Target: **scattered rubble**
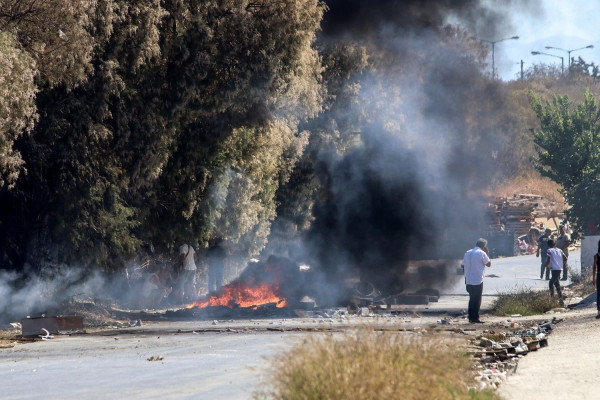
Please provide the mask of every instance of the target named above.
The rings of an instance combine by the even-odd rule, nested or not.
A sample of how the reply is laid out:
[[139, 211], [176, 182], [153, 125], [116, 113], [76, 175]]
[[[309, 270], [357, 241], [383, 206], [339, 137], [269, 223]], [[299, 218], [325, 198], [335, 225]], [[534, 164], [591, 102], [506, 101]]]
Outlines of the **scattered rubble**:
[[497, 388], [499, 384], [506, 380], [507, 376], [515, 372], [517, 368], [519, 359], [532, 351], [548, 346], [548, 336], [556, 324], [563, 320], [554, 318], [550, 321], [546, 321], [541, 324], [532, 323], [527, 329], [517, 330], [523, 325], [507, 319], [501, 326], [508, 329], [508, 331], [487, 330], [470, 340], [470, 346], [467, 353], [475, 359], [476, 378], [479, 388]]

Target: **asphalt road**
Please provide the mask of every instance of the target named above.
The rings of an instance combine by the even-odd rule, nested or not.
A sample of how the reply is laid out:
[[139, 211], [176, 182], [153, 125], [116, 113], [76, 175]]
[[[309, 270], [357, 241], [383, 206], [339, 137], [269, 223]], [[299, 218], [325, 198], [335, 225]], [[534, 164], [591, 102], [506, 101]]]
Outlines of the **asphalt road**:
[[[548, 282], [539, 278], [540, 273], [541, 259], [532, 255], [492, 259], [491, 267], [486, 269], [484, 281], [484, 295], [496, 295], [499, 293], [507, 293], [522, 288], [527, 288], [548, 289]], [[572, 271], [579, 274], [581, 270], [580, 261], [580, 251], [570, 252], [568, 264]], [[457, 293], [465, 290], [463, 280], [455, 286], [449, 289], [449, 293]]]
[[[145, 323], [142, 327], [103, 331], [84, 335], [58, 336], [54, 339], [0, 349], [0, 398], [5, 399], [54, 399], [75, 398], [98, 399], [115, 398], [138, 399], [249, 399], [260, 387], [260, 378], [269, 358], [297, 343], [308, 331], [321, 328], [343, 330], [350, 326], [369, 322], [395, 329], [435, 324], [440, 313], [460, 314], [468, 302], [462, 277], [457, 275], [437, 302], [426, 306], [407, 307], [404, 314], [370, 317], [358, 317], [312, 316], [305, 318], [229, 321], [196, 321]], [[493, 260], [484, 282], [484, 308], [500, 293], [522, 288], [536, 288], [546, 291], [548, 283], [539, 279], [539, 259], [534, 256], [520, 256]], [[570, 257], [575, 270], [579, 271], [578, 252]], [[294, 329], [302, 329], [306, 332], [289, 332]], [[459, 319], [460, 324], [467, 323]]]
[[[541, 260], [533, 255], [520, 256], [492, 259], [491, 267], [486, 269], [483, 286], [482, 312], [490, 311], [494, 301], [499, 294], [504, 294], [526, 289], [549, 290], [549, 281], [539, 279]], [[442, 295], [437, 303], [431, 303], [425, 307], [412, 307], [418, 311], [459, 314], [466, 312], [468, 301], [468, 295], [465, 287], [464, 276], [457, 275], [449, 281], [447, 286], [439, 289]], [[570, 254], [568, 263], [571, 271], [577, 274], [581, 274], [580, 253], [578, 249]], [[566, 281], [561, 281], [562, 286], [570, 284], [570, 278]]]
[[208, 333], [194, 334], [192, 323], [179, 323], [185, 331], [178, 333], [161, 326], [148, 325], [137, 331], [106, 332], [99, 334], [57, 336], [53, 339], [0, 350], [0, 398], [5, 399], [156, 399], [249, 399], [258, 387], [257, 369], [266, 363], [264, 357], [271, 356], [291, 343], [293, 334], [264, 333]]

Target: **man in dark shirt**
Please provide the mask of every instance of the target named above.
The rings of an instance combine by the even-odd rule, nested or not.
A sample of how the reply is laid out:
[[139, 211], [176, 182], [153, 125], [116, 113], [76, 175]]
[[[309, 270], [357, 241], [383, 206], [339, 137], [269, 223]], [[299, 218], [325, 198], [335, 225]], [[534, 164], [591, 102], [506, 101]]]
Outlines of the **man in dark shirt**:
[[548, 245], [548, 241], [550, 238], [552, 231], [550, 228], [546, 228], [544, 234], [539, 237], [537, 241], [538, 247], [536, 253], [536, 257], [540, 257], [541, 252], [541, 264], [540, 279], [543, 279], [544, 275], [544, 270], [546, 270], [545, 276], [548, 281], [550, 278], [550, 270], [546, 268], [547, 255]]
[[209, 266], [208, 277], [208, 288], [209, 292], [218, 291], [223, 285], [223, 279], [226, 256], [226, 252], [222, 246], [223, 238], [216, 238], [213, 245], [208, 249], [207, 253]]

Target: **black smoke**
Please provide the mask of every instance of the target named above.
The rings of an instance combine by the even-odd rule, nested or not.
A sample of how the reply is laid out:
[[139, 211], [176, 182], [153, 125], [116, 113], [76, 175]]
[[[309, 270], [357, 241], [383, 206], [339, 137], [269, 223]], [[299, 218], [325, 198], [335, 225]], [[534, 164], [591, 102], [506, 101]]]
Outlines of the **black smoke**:
[[[406, 149], [401, 139], [386, 134], [380, 126], [369, 126], [364, 131], [365, 145], [332, 164], [327, 179], [325, 200], [314, 208], [315, 219], [305, 239], [314, 257], [313, 262], [326, 272], [328, 282], [333, 282], [354, 273], [362, 280], [371, 282], [385, 293], [399, 293], [405, 290], [408, 277], [404, 275], [411, 262], [423, 260], [445, 260], [461, 258], [465, 249], [473, 245], [470, 239], [476, 237], [482, 229], [478, 218], [482, 213], [482, 203], [469, 200], [451, 184], [442, 187], [435, 181], [424, 180], [423, 164], [418, 153]], [[435, 273], [422, 274], [420, 284], [427, 288], [446, 281], [455, 264]]]
[[[477, 42], [483, 51], [486, 47], [472, 37], [493, 38], [499, 35], [513, 35], [509, 10], [539, 10], [536, 2], [509, 1], [498, 8], [489, 8], [490, 2], [451, 0], [380, 1], [328, 0], [320, 43], [351, 41], [366, 47], [371, 59], [371, 67], [361, 81], [361, 110], [348, 110], [357, 113], [366, 110], [367, 117], [361, 132], [362, 145], [340, 158], [323, 152], [321, 173], [324, 191], [314, 210], [315, 219], [306, 237], [308, 257], [326, 273], [328, 282], [338, 281], [353, 271], [363, 279], [374, 283], [385, 292], [394, 293], [405, 289], [409, 266], [416, 260], [459, 259], [486, 230], [484, 216], [488, 201], [482, 194], [504, 166], [495, 162], [494, 152], [506, 145], [495, 121], [495, 112], [505, 100], [501, 85], [485, 76], [483, 64], [467, 56]], [[455, 265], [445, 269], [438, 264], [421, 274], [420, 286], [431, 287], [443, 284]], [[456, 31], [446, 26], [451, 21], [460, 22], [462, 29], [471, 33], [455, 39]], [[482, 115], [474, 128], [470, 111], [475, 105], [490, 116]]]
[[328, 8], [322, 23], [323, 36], [336, 40], [343, 38], [367, 38], [381, 35], [388, 27], [400, 34], [421, 35], [428, 30], [438, 30], [449, 22], [459, 23], [480, 39], [494, 39], [497, 35], [514, 34], [513, 30], [519, 28], [512, 24], [511, 16], [520, 13], [526, 13], [533, 16], [542, 14], [543, 10], [539, 1], [519, 0], [509, 0], [498, 2], [471, 0], [374, 0], [370, 1], [358, 0], [325, 0]]

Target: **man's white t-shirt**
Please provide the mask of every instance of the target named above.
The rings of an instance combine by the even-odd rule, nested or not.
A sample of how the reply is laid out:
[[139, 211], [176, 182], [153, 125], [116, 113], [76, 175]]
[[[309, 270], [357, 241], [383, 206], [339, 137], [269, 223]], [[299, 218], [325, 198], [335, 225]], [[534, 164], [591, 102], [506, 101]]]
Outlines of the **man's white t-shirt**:
[[465, 282], [468, 285], [480, 285], [483, 281], [485, 266], [490, 260], [487, 254], [480, 248], [476, 246], [476, 247], [466, 252], [463, 259], [462, 264], [464, 266]]
[[179, 253], [181, 255], [185, 255], [185, 256], [183, 263], [183, 267], [185, 271], [186, 270], [194, 271], [197, 269], [194, 261], [194, 256], [195, 252], [192, 246], [186, 244], [182, 244], [184, 245], [180, 246]]
[[550, 260], [550, 265], [552, 270], [562, 270], [563, 268], [563, 251], [558, 248], [554, 247], [548, 249], [547, 253]]

